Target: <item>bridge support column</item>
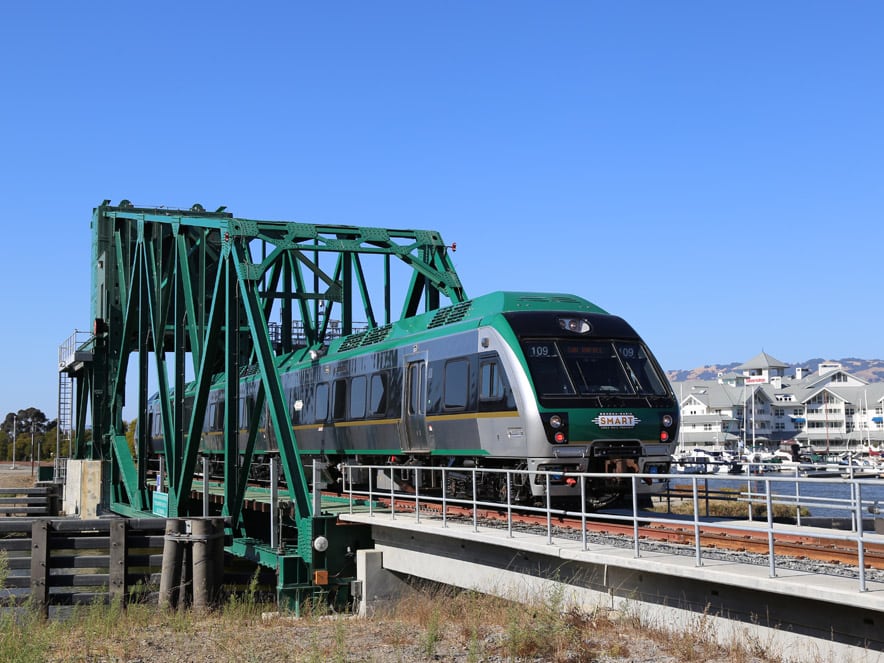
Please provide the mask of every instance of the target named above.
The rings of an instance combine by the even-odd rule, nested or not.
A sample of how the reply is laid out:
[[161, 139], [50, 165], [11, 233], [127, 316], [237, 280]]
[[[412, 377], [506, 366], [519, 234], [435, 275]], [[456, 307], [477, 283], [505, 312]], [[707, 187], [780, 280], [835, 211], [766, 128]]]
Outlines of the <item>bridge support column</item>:
[[167, 519], [166, 524], [158, 604], [161, 609], [169, 609], [177, 607], [179, 600], [179, 595], [183, 555], [183, 548], [180, 542], [180, 536], [183, 531], [184, 521], [177, 519]]
[[356, 558], [358, 589], [354, 589], [353, 593], [354, 597], [358, 597], [358, 608], [357, 612], [360, 617], [369, 616], [375, 611], [398, 600], [412, 591], [412, 587], [397, 574], [387, 570], [383, 566], [383, 551], [369, 549], [367, 550], [358, 550]]

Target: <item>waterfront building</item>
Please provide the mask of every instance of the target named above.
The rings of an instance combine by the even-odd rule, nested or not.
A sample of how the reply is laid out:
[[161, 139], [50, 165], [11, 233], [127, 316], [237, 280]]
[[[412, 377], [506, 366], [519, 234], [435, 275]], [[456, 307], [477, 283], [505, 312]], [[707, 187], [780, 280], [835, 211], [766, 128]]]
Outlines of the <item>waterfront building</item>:
[[788, 365], [763, 352], [730, 372], [719, 374], [715, 380], [672, 381], [672, 386], [681, 404], [680, 448], [711, 447], [739, 452], [745, 449], [762, 449], [772, 451], [797, 443], [820, 453], [884, 451], [884, 382], [870, 382], [849, 373], [838, 362], [823, 362], [813, 371], [803, 367], [796, 368], [792, 375], [787, 375]]

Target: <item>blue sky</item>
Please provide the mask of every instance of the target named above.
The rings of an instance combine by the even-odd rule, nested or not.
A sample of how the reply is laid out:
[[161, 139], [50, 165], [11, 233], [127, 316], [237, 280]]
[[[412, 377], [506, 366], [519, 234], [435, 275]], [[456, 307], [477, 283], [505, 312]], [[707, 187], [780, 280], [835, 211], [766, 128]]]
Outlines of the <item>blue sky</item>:
[[699, 1], [418, 2], [48, 2], [9, 0], [0, 5], [0, 146], [0, 189], [5, 235], [0, 277], [4, 305], [0, 415], [33, 405], [56, 416], [57, 346], [73, 329], [89, 327], [91, 211], [103, 199], [129, 199], [138, 205], [228, 207], [236, 216], [332, 224], [436, 229], [459, 246], [454, 261], [469, 295], [504, 289], [576, 293], [629, 320], [646, 339], [666, 370], [748, 359], [763, 350], [788, 363], [816, 356], [882, 358], [884, 207], [884, 5], [876, 1]]

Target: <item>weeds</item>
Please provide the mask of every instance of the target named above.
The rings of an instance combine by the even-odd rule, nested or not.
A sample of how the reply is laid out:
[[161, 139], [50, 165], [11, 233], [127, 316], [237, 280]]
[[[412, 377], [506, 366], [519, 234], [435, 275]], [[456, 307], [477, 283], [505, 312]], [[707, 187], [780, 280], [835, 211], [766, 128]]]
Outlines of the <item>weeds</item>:
[[441, 638], [440, 635], [439, 614], [437, 608], [431, 611], [430, 617], [426, 626], [426, 632], [424, 638], [424, 653], [427, 658], [432, 658], [435, 652], [436, 647]]
[[770, 663], [756, 642], [749, 652], [736, 641], [719, 646], [714, 635], [711, 617], [701, 616], [678, 632], [656, 627], [629, 605], [621, 609], [587, 609], [569, 604], [561, 588], [518, 603], [474, 592], [425, 586], [370, 620], [331, 615], [319, 607], [319, 601], [307, 602], [299, 616], [289, 613], [267, 621], [259, 619], [260, 612], [274, 610], [276, 605], [261, 603], [258, 593], [246, 591], [210, 614], [199, 614], [184, 610], [164, 612], [148, 601], [82, 606], [65, 621], [44, 620], [30, 609], [7, 610], [0, 615], [0, 660], [15, 663], [148, 660], [158, 663], [182, 660], [221, 660], [247, 662], [265, 660], [328, 661], [364, 661], [459, 660], [474, 663], [484, 660], [543, 660], [555, 663], [609, 660], [650, 660], [648, 652], [681, 661], [729, 660], [739, 663]]
[[8, 553], [4, 550], [0, 550], [0, 589], [5, 588], [6, 581], [8, 576], [9, 569], [8, 560]]
[[[723, 496], [718, 499], [714, 498], [704, 499], [701, 492], [700, 497], [700, 509], [701, 515], [714, 517], [735, 518], [749, 518], [749, 503], [741, 500], [741, 490], [732, 488], [723, 488], [714, 492]], [[693, 502], [689, 497], [677, 497], [668, 502], [663, 501], [653, 507], [652, 511], [669, 513], [681, 515], [693, 515], [694, 511]], [[796, 507], [788, 504], [774, 504], [772, 510], [774, 519], [791, 519], [796, 517]], [[762, 519], [766, 517], [767, 510], [764, 501], [756, 501], [751, 504], [752, 517]], [[805, 507], [801, 507], [800, 512], [803, 517], [810, 516], [810, 511]]]

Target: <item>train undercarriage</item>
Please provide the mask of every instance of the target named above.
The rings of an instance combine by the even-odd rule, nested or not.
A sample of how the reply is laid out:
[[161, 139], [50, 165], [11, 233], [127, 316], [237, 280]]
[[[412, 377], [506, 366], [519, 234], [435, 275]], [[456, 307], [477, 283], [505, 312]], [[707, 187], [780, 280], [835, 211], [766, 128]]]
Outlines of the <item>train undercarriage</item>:
[[[493, 463], [484, 458], [433, 456], [422, 455], [382, 457], [372, 456], [315, 455], [306, 457], [307, 470], [315, 459], [321, 462], [322, 489], [343, 494], [352, 490], [358, 492], [386, 492], [421, 493], [431, 497], [465, 501], [475, 501], [524, 507], [580, 508], [582, 498], [585, 509], [596, 511], [632, 497], [632, 482], [629, 475], [640, 472], [638, 460], [634, 458], [590, 458], [585, 460], [537, 459], [531, 463], [523, 459], [495, 459]], [[259, 486], [268, 486], [272, 477], [271, 463], [278, 459], [278, 454], [255, 455], [249, 474], [249, 481]], [[221, 481], [224, 475], [224, 461], [222, 455], [211, 455], [207, 457], [210, 479]], [[662, 484], [642, 478], [640, 493], [648, 493], [663, 488]], [[603, 474], [607, 476], [579, 476], [582, 474]]]

